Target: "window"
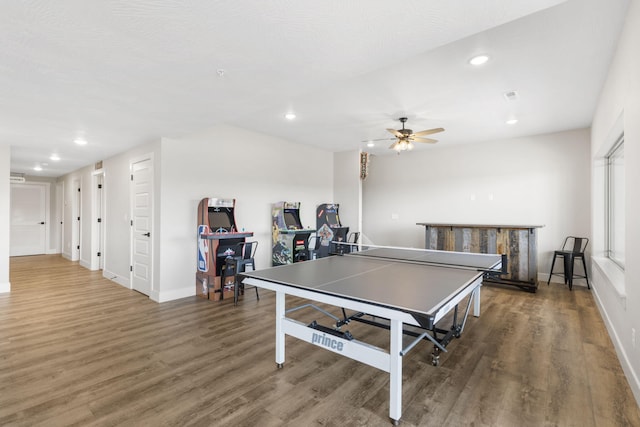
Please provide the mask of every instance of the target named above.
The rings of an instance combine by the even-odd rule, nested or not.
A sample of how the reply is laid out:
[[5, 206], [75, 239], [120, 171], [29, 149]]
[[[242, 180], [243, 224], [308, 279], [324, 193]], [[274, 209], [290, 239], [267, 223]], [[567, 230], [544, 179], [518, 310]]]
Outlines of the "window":
[[614, 145], [606, 156], [606, 184], [605, 188], [606, 212], [606, 256], [623, 269], [625, 265], [625, 180], [624, 153], [624, 136], [622, 135]]

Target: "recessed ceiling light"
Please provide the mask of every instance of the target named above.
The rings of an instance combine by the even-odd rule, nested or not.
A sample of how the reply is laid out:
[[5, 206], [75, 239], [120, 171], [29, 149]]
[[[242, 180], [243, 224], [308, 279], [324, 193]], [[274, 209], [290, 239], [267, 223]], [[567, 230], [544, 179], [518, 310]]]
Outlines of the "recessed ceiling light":
[[57, 154], [53, 154], [50, 156], [50, 160], [55, 161], [59, 161], [60, 159], [59, 155]]
[[296, 114], [291, 112], [286, 114], [285, 113], [285, 118], [289, 120], [294, 120], [296, 118]]
[[367, 143], [367, 147], [374, 147], [375, 145], [376, 144], [372, 141], [370, 141]]
[[83, 138], [77, 138], [74, 140], [75, 144], [80, 145], [87, 145], [87, 141]]
[[484, 64], [489, 60], [489, 56], [485, 54], [481, 54], [483, 55], [479, 55], [475, 56], [469, 60], [470, 65], [479, 66]]
[[517, 123], [518, 123], [518, 119], [514, 118], [510, 119], [508, 119], [505, 123], [509, 125], [513, 125]]
[[33, 170], [38, 171], [42, 171], [42, 167], [40, 165], [36, 165], [33, 169]]

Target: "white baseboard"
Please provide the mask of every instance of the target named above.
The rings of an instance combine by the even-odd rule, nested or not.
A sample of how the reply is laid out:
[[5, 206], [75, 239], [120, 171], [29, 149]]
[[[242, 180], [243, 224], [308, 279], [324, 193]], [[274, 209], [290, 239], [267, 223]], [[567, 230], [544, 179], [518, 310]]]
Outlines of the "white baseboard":
[[[149, 296], [151, 300], [159, 303], [166, 302], [192, 296], [195, 296], [195, 286], [186, 287], [162, 292], [156, 290], [152, 290]], [[128, 289], [132, 289], [130, 278], [128, 277], [121, 276], [113, 272], [107, 270], [103, 270], [103, 277], [104, 277]]]
[[132, 289], [131, 286], [129, 277], [127, 277], [121, 276], [117, 274], [107, 270], [103, 270], [103, 277], [107, 278], [107, 279], [115, 282], [128, 289]]
[[637, 403], [640, 407], [640, 380], [637, 374], [634, 370], [629, 358], [622, 344], [619, 336], [612, 323], [608, 313], [598, 293], [597, 285], [592, 284], [592, 290], [596, 304], [600, 312], [619, 359], [622, 368], [628, 381]]
[[84, 260], [81, 259], [79, 262], [80, 266], [81, 266], [87, 269], [91, 270], [91, 266], [90, 262], [88, 262]]
[[11, 285], [10, 282], [5, 282], [7, 283], [0, 283], [0, 293], [10, 293], [11, 289]]
[[150, 299], [159, 303], [166, 302], [183, 298], [189, 297], [195, 295], [195, 286], [186, 287], [167, 291], [158, 291], [154, 290], [151, 292]]

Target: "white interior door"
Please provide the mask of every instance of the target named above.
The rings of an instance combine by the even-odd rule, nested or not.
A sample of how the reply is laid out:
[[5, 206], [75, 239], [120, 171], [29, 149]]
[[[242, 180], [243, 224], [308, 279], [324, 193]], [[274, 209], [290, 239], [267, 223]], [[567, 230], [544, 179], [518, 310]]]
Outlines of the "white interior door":
[[73, 187], [72, 202], [72, 226], [71, 242], [72, 240], [71, 249], [71, 261], [78, 261], [80, 258], [81, 227], [81, 187], [80, 180], [74, 178], [72, 186]]
[[22, 184], [16, 183], [11, 185], [10, 206], [10, 256], [18, 256], [44, 254], [46, 253], [47, 233], [47, 226], [46, 222], [47, 214], [46, 204], [47, 198], [47, 186], [44, 184]]
[[92, 236], [91, 243], [91, 270], [104, 270], [104, 203], [104, 173], [101, 171], [94, 173], [92, 177], [92, 185], [94, 189], [92, 193], [93, 201], [92, 220], [92, 225], [91, 232]]
[[152, 280], [152, 208], [153, 196], [152, 192], [153, 164], [150, 158], [131, 164], [132, 178], [132, 273], [131, 281], [133, 289], [150, 296]]
[[104, 199], [104, 174], [100, 174], [98, 177], [97, 202], [98, 206], [96, 210], [98, 215], [98, 232], [97, 236], [98, 240], [98, 269], [103, 271], [104, 267]]

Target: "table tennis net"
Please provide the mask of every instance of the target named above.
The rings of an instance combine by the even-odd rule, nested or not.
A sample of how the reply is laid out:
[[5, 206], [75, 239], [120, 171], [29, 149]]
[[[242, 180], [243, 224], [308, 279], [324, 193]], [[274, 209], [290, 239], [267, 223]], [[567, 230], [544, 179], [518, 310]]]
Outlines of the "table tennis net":
[[[506, 257], [494, 254], [485, 254], [432, 250], [426, 249], [406, 248], [338, 242], [331, 242], [335, 244], [332, 251], [336, 256], [363, 257], [372, 258], [394, 262], [418, 264], [455, 268], [469, 269], [499, 273], [505, 271], [506, 265]], [[496, 264], [499, 260], [502, 264], [502, 267]]]

